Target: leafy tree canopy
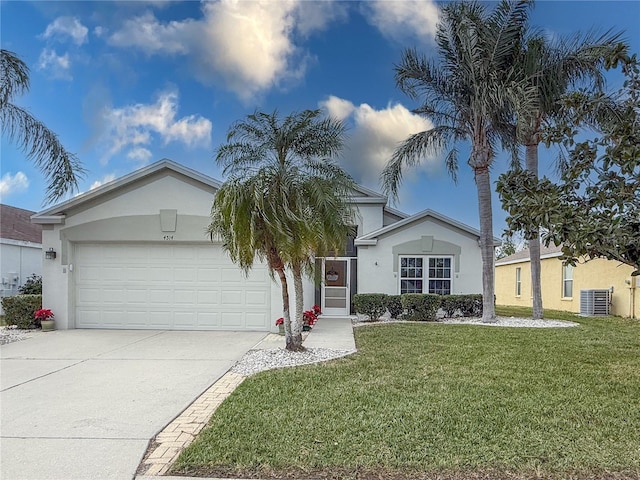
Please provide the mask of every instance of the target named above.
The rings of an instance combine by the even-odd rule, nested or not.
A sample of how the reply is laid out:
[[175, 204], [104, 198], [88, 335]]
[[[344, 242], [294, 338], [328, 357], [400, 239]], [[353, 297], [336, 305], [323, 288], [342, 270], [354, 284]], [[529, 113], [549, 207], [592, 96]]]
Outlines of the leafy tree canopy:
[[[614, 67], [620, 64], [626, 79], [622, 88], [615, 95], [607, 96], [600, 94], [591, 96], [586, 92], [578, 92], [563, 98], [563, 106], [570, 114], [554, 128], [546, 132], [546, 143], [560, 143], [569, 151], [561, 167], [560, 182], [556, 184], [545, 178], [538, 181], [528, 172], [513, 170], [499, 177], [498, 188], [503, 206], [509, 214], [507, 221], [510, 231], [530, 232], [538, 225], [547, 231], [543, 237], [545, 244], [563, 245], [563, 259], [574, 266], [580, 257], [593, 258], [602, 257], [633, 266], [635, 275], [640, 274], [640, 65], [635, 54], [630, 57], [623, 55], [611, 60], [607, 66]], [[576, 140], [580, 127], [586, 124], [596, 127], [597, 137], [582, 141]]]

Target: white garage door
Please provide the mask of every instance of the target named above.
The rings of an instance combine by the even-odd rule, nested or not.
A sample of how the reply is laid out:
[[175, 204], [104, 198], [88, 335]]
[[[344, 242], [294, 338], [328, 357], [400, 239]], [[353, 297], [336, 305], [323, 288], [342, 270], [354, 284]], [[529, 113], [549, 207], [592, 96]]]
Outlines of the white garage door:
[[248, 279], [229, 259], [219, 245], [116, 244], [77, 244], [75, 250], [74, 272], [76, 328], [116, 328], [194, 330], [221, 330], [230, 329], [269, 330], [270, 277], [265, 266], [255, 265]]

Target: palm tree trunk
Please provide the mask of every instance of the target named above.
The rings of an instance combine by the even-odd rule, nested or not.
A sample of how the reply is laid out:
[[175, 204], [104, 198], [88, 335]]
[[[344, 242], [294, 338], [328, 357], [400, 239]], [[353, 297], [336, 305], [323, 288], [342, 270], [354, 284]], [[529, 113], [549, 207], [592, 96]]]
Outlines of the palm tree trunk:
[[292, 322], [292, 349], [287, 345], [288, 350], [300, 351], [305, 349], [302, 345], [302, 334], [303, 312], [304, 305], [302, 273], [301, 265], [298, 263], [294, 263], [292, 268], [294, 284], [295, 302], [295, 316]]
[[486, 323], [491, 323], [495, 322], [495, 302], [494, 297], [495, 293], [494, 280], [494, 247], [492, 213], [490, 177], [488, 163], [482, 162], [483, 166], [474, 168], [476, 186], [478, 195], [480, 226], [480, 244], [482, 263], [483, 305], [483, 312], [482, 321]]
[[[541, 288], [541, 269], [539, 229], [536, 227], [530, 233], [527, 238], [529, 245], [531, 270], [532, 300], [533, 311], [532, 316], [533, 319], [543, 319], [543, 308]], [[538, 143], [526, 144], [526, 169], [538, 178]]]
[[289, 305], [290, 305], [288, 289], [288, 284], [285, 272], [283, 268], [278, 268], [277, 271], [280, 280], [283, 305], [283, 314], [285, 335], [286, 347], [287, 350], [293, 350], [289, 346], [293, 344], [292, 337], [292, 330], [290, 312]]

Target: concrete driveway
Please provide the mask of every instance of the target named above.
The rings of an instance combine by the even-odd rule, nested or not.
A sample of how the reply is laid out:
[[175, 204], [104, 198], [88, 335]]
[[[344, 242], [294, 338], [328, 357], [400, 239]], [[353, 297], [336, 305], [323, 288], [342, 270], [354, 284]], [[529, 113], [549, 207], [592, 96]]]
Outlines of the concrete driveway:
[[187, 332], [115, 330], [69, 330], [46, 333], [34, 333], [32, 338], [0, 347], [0, 478], [5, 479], [62, 479], [69, 480], [92, 479], [132, 479], [151, 438], [230, 368], [248, 350], [267, 335], [262, 332]]

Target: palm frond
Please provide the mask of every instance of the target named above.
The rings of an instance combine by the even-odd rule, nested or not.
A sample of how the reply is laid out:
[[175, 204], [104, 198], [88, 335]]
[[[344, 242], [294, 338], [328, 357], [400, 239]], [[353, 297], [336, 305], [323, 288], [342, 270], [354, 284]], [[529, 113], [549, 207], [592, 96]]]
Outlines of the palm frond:
[[78, 190], [78, 180], [83, 177], [85, 173], [78, 158], [63, 147], [56, 134], [50, 130], [41, 122], [24, 109], [11, 103], [5, 103], [0, 110], [0, 121], [3, 133], [20, 148], [45, 176], [48, 182], [45, 204], [58, 200], [68, 193]]
[[4, 49], [0, 49], [0, 108], [4, 108], [4, 106], [12, 101], [15, 96], [22, 95], [28, 91], [30, 86], [29, 75], [29, 68], [15, 53]]

